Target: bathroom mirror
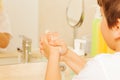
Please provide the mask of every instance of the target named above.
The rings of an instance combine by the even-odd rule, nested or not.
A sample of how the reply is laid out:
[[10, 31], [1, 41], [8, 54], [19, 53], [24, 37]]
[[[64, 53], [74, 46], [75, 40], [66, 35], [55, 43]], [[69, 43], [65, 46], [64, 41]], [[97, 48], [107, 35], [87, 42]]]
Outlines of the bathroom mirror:
[[[32, 56], [30, 63], [31, 62], [35, 62], [40, 61], [39, 56], [40, 58], [39, 43], [39, 0], [0, 0], [1, 3], [0, 3], [2, 7], [1, 6], [0, 10], [3, 10], [5, 15], [7, 15], [6, 18], [8, 19], [9, 25], [6, 25], [11, 28], [12, 37], [10, 41], [10, 44], [6, 47], [8, 48], [2, 49], [0, 47], [0, 65], [15, 64], [20, 63], [22, 62], [21, 53], [23, 56], [23, 48], [22, 44], [23, 38], [19, 36], [23, 35], [27, 37], [32, 40], [31, 47], [31, 52], [32, 50], [31, 54], [33, 53], [37, 53], [34, 55], [30, 55]], [[21, 51], [22, 52], [18, 52], [17, 49], [20, 49]], [[3, 20], [0, 17], [1, 21]]]
[[68, 5], [66, 9], [66, 16], [68, 24], [73, 27], [81, 27], [79, 26], [83, 23], [84, 17], [84, 0], [69, 0]]
[[[42, 57], [39, 54], [39, 46], [39, 38], [42, 33], [47, 30], [59, 32], [62, 38], [69, 46], [73, 46], [73, 36], [70, 35], [73, 35], [73, 28], [75, 28], [75, 26], [80, 26], [80, 19], [81, 18], [81, 22], [82, 24], [84, 17], [83, 15], [82, 19], [81, 16], [82, 9], [84, 14], [84, 5], [87, 13], [89, 13], [86, 17], [85, 27], [83, 27], [81, 32], [80, 34], [84, 34], [89, 32], [91, 31], [91, 27], [90, 26], [93, 18], [92, 19], [92, 14], [94, 11], [94, 9], [89, 8], [91, 4], [92, 5], [95, 4], [96, 0], [87, 0], [85, 1], [86, 6], [84, 4], [83, 0], [53, 0], [54, 1], [48, 0], [3, 0], [6, 12], [8, 15], [10, 22], [12, 30], [13, 36], [11, 43], [8, 47], [11, 50], [8, 52], [4, 52], [6, 53], [5, 56], [1, 54], [0, 57], [11, 57], [9, 58], [3, 59], [5, 58], [0, 58], [0, 63], [7, 64], [8, 64], [9, 61], [9, 64], [18, 63], [18, 59], [19, 60], [17, 57], [19, 53], [13, 52], [20, 46], [20, 42], [22, 39], [18, 36], [20, 35], [24, 35], [32, 39], [32, 49], [33, 53], [37, 53], [37, 55], [32, 55], [32, 61], [37, 62], [39, 62], [41, 58], [38, 57]], [[70, 20], [69, 17], [73, 15], [70, 15], [70, 11], [71, 13], [77, 15], [74, 17], [77, 17], [76, 22], [69, 21]], [[69, 25], [67, 24], [66, 23], [66, 16], [68, 20]], [[90, 12], [86, 9], [91, 9]], [[81, 36], [82, 35], [77, 35], [77, 37]], [[71, 25], [72, 27], [72, 28], [68, 26]], [[69, 1], [69, 3], [67, 2]], [[90, 20], [91, 22], [89, 22]], [[78, 23], [79, 25], [77, 25]], [[78, 11], [80, 12], [77, 12]], [[84, 28], [86, 29], [83, 29]]]

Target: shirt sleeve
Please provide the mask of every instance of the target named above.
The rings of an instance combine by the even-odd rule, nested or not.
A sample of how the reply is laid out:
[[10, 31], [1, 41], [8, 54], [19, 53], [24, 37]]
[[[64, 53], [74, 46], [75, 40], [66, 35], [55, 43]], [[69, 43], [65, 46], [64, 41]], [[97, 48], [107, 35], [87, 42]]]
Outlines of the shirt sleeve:
[[74, 76], [72, 80], [105, 80], [105, 77], [102, 69], [99, 63], [99, 62], [94, 59], [90, 59], [92, 60], [88, 61], [85, 67], [79, 74]]

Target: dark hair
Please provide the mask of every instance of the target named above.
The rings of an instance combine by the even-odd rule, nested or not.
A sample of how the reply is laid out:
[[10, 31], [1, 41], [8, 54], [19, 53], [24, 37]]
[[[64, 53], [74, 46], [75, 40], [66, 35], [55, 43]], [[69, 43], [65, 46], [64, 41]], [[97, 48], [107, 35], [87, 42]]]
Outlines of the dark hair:
[[119, 19], [120, 17], [120, 0], [96, 0], [98, 1], [98, 5], [103, 8], [104, 13], [108, 24], [109, 28], [112, 28], [112, 26], [116, 25], [118, 17]]

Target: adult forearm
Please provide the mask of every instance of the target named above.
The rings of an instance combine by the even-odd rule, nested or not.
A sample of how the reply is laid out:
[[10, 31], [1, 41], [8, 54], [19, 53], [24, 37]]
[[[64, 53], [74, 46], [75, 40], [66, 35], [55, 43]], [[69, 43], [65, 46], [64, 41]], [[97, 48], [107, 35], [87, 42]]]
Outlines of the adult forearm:
[[68, 52], [63, 59], [64, 62], [77, 74], [80, 72], [86, 63], [85, 59], [84, 58], [79, 56], [72, 51], [70, 50], [68, 50]]
[[10, 39], [10, 34], [6, 33], [0, 33], [0, 48], [4, 48], [8, 46]]

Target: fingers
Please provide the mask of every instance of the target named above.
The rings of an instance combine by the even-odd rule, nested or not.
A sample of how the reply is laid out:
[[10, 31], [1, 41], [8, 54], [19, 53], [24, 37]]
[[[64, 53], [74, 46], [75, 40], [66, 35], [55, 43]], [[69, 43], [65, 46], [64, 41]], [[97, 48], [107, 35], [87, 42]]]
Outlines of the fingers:
[[49, 43], [50, 45], [55, 46], [60, 46], [62, 44], [62, 40], [58, 39], [57, 39], [53, 41], [50, 41]]
[[[51, 33], [51, 32], [46, 33], [45, 35], [41, 36], [41, 39], [40, 39], [40, 50], [41, 50], [41, 52], [46, 56], [49, 56], [45, 54], [49, 52], [47, 52], [48, 50], [46, 48], [50, 48], [50, 46], [58, 47], [58, 51], [61, 55], [64, 55], [67, 52], [67, 47], [63, 40], [59, 39], [59, 34], [55, 32], [55, 33]], [[45, 52], [46, 51], [46, 52]]]
[[48, 32], [46, 35], [49, 43], [51, 43], [58, 39], [59, 37], [58, 33], [54, 32], [55, 33]]
[[53, 46], [59, 46], [63, 43], [60, 42], [64, 42], [60, 39], [59, 38], [59, 34], [55, 32], [53, 33], [49, 32], [46, 34], [49, 44]]
[[45, 35], [44, 35], [40, 37], [40, 50], [42, 51], [43, 49], [43, 52], [46, 48], [48, 43]]
[[68, 50], [66, 45], [63, 40], [59, 39], [60, 38], [55, 38], [55, 39], [50, 41], [49, 44], [51, 45], [59, 48], [59, 52], [61, 55], [65, 55], [67, 53], [67, 49]]
[[48, 42], [46, 34], [43, 34], [45, 35], [41, 36], [40, 41], [40, 48], [42, 49], [44, 49], [48, 46]]

